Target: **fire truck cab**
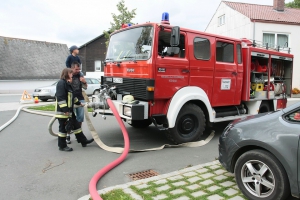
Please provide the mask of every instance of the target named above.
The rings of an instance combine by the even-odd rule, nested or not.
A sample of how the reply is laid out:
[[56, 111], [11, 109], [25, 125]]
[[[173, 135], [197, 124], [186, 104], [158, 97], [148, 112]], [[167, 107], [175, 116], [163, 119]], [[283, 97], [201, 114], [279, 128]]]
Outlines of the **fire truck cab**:
[[[200, 138], [206, 127], [216, 122], [228, 121], [263, 112], [267, 112], [285, 108], [287, 99], [291, 96], [293, 59], [293, 55], [265, 48], [259, 48], [252, 42], [246, 39], [236, 39], [169, 25], [169, 14], [164, 13], [162, 23], [148, 23], [136, 25], [123, 25], [123, 28], [111, 34], [107, 55], [104, 65], [104, 76], [101, 83], [116, 88], [117, 97], [113, 101], [118, 109], [120, 116], [132, 126], [138, 128], [144, 128], [153, 123], [159, 130], [164, 130], [168, 137], [175, 143], [181, 143], [194, 141]], [[132, 95], [136, 101], [132, 103], [122, 101], [125, 95]]]

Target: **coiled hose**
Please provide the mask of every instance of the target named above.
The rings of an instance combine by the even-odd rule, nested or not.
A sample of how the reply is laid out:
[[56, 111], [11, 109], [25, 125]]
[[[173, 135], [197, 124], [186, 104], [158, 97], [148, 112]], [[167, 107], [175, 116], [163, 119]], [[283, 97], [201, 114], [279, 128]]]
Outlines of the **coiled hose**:
[[128, 154], [130, 147], [130, 145], [128, 133], [123, 122], [120, 117], [120, 116], [115, 107], [111, 99], [109, 99], [108, 97], [107, 102], [114, 115], [115, 116], [122, 131], [124, 139], [124, 150], [119, 158], [118, 158], [100, 170], [94, 175], [90, 181], [89, 186], [89, 191], [91, 196], [93, 200], [102, 200], [102, 199], [98, 193], [97, 190], [97, 183], [102, 176], [103, 176], [112, 169], [114, 168], [122, 162], [123, 162]]

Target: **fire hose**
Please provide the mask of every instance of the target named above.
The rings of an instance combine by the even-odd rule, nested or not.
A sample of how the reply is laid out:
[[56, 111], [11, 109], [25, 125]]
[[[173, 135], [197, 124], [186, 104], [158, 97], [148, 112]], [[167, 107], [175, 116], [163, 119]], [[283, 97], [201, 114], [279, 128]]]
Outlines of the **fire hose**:
[[[88, 112], [87, 105], [84, 108], [86, 120], [87, 125], [95, 141], [99, 146], [101, 148], [107, 151], [117, 153], [121, 153], [120, 157], [115, 160], [100, 170], [94, 175], [90, 181], [89, 186], [89, 190], [90, 194], [94, 200], [103, 200], [100, 196], [97, 191], [96, 185], [100, 178], [112, 169], [124, 161], [129, 152], [138, 152], [153, 151], [160, 150], [167, 147], [197, 147], [202, 146], [208, 143], [214, 136], [214, 130], [207, 138], [207, 139], [196, 142], [192, 142], [175, 145], [166, 144], [156, 148], [154, 148], [139, 150], [130, 149], [129, 138], [126, 128], [123, 122], [112, 101], [105, 91], [101, 93], [104, 96], [109, 107], [113, 113], [122, 131], [124, 139], [124, 148], [116, 147], [111, 147], [104, 144], [101, 140], [92, 123]], [[14, 117], [2, 126], [0, 127], [0, 131], [1, 131], [8, 126], [17, 118], [19, 114], [22, 109], [27, 112], [40, 115], [47, 116], [53, 116], [48, 125], [48, 129], [50, 134], [57, 137], [57, 133], [53, 133], [52, 127], [56, 119], [53, 114], [47, 113], [43, 113], [35, 111], [31, 111], [25, 107], [29, 107], [25, 105], [19, 107]]]

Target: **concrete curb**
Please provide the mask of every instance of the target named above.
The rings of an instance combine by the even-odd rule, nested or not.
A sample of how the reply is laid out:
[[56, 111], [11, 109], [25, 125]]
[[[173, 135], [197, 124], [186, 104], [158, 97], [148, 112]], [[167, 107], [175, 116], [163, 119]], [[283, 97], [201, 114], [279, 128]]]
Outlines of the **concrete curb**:
[[[164, 174], [149, 178], [141, 180], [131, 182], [119, 185], [108, 187], [104, 189], [100, 190], [98, 190], [98, 194], [104, 194], [115, 189], [121, 189], [125, 191], [123, 192], [130, 194], [134, 199], [138, 200], [142, 200], [143, 198], [135, 193], [130, 189], [130, 186], [138, 185], [146, 183], [150, 181], [157, 181], [163, 179], [165, 179], [169, 177], [178, 175], [184, 173], [196, 170], [203, 167], [210, 166], [215, 164], [219, 164], [219, 161], [217, 160], [212, 162], [211, 162], [194, 166], [192, 167], [185, 168], [181, 170], [175, 171], [170, 173]], [[91, 195], [86, 195], [82, 197], [77, 200], [89, 200], [90, 196]]]

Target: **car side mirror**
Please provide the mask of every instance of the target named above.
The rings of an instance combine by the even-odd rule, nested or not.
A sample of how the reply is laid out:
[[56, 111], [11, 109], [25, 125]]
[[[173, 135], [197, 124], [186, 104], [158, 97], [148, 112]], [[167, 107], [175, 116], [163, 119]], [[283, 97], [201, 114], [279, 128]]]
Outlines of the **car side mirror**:
[[180, 42], [180, 27], [178, 26], [176, 26], [172, 28], [171, 33], [170, 43], [171, 47], [174, 47], [179, 46]]
[[178, 47], [168, 47], [167, 51], [167, 55], [169, 56], [173, 56], [180, 53], [180, 48]]

